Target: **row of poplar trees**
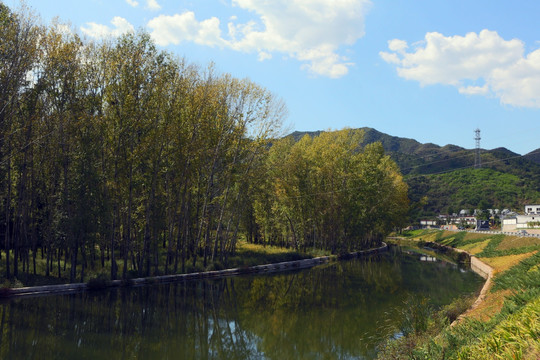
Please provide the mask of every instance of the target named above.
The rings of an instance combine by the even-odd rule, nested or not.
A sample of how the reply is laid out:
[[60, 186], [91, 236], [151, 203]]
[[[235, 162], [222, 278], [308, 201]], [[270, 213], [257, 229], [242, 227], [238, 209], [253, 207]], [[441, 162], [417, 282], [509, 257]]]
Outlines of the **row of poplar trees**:
[[275, 140], [286, 112], [283, 103], [267, 90], [251, 82], [216, 73], [211, 66], [202, 68], [158, 49], [144, 31], [98, 42], [86, 41], [61, 24], [42, 25], [27, 11], [14, 12], [0, 3], [0, 236], [0, 257], [6, 278], [18, 277], [20, 272], [67, 278], [71, 281], [83, 281], [89, 268], [110, 269], [111, 279], [186, 271], [186, 266], [207, 266], [218, 261], [224, 264], [240, 239], [267, 244], [280, 244], [301, 249], [313, 247], [339, 251], [368, 245], [401, 221], [407, 206], [407, 190], [396, 167], [377, 145], [357, 149], [360, 133], [345, 130], [294, 143], [290, 138]]

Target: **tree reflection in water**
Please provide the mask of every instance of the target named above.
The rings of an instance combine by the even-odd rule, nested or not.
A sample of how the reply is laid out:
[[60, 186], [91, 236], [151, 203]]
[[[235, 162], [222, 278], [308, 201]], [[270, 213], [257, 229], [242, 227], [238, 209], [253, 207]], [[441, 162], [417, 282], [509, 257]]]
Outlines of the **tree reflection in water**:
[[463, 272], [445, 262], [420, 262], [417, 256], [394, 252], [362, 259], [333, 263], [300, 272], [263, 276], [251, 276], [112, 290], [73, 295], [14, 300], [0, 306], [0, 358], [5, 359], [162, 359], [289, 359], [296, 358], [311, 359], [326, 358], [331, 359], [374, 358], [378, 344], [398, 332], [406, 299], [414, 295], [430, 298], [430, 305], [435, 308], [448, 303], [455, 297], [476, 291], [481, 285], [481, 279], [470, 272]]

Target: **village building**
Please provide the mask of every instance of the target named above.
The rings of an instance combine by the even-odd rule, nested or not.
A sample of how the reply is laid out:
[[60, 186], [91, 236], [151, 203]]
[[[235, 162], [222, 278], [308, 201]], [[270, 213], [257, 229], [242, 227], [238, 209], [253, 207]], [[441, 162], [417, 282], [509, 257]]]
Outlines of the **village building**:
[[422, 228], [437, 228], [438, 226], [437, 221], [435, 220], [420, 220], [420, 224]]
[[533, 234], [540, 234], [540, 205], [526, 205], [524, 208], [525, 215], [518, 214], [513, 216], [508, 216], [501, 220], [502, 226], [502, 232], [525, 232]]
[[525, 214], [530, 215], [534, 214], [536, 215], [540, 215], [540, 205], [525, 205]]

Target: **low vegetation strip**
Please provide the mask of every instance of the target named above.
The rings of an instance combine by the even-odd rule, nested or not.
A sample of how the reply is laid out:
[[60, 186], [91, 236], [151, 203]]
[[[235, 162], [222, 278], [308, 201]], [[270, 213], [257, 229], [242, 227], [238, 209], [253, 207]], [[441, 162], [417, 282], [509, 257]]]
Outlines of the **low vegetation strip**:
[[104, 278], [98, 278], [92, 279], [87, 283], [64, 284], [15, 288], [4, 288], [0, 289], [0, 297], [8, 298], [13, 297], [38, 296], [77, 293], [82, 291], [103, 289], [112, 287], [131, 286], [139, 286], [195, 280], [220, 278], [240, 275], [270, 273], [303, 269], [326, 263], [334, 259], [351, 258], [364, 256], [384, 251], [388, 248], [385, 242], [381, 247], [346, 254], [339, 256], [321, 256], [312, 258], [259, 265], [241, 267], [221, 270], [207, 271], [184, 274], [169, 275], [130, 279], [131, 280], [114, 280], [110, 281]]
[[[432, 241], [459, 249], [468, 249], [470, 244], [477, 242], [488, 242], [483, 251], [477, 254], [480, 261], [490, 264], [493, 268], [493, 283], [481, 305], [466, 312], [460, 321], [451, 326], [447, 326], [452, 322], [441, 312], [433, 315], [427, 330], [388, 342], [381, 350], [378, 359], [489, 359], [493, 358], [535, 360], [540, 359], [540, 244], [528, 241], [518, 241], [512, 236], [460, 232], [454, 233], [430, 230], [404, 234], [409, 240], [424, 244], [426, 240]], [[490, 316], [484, 316], [487, 308]]]

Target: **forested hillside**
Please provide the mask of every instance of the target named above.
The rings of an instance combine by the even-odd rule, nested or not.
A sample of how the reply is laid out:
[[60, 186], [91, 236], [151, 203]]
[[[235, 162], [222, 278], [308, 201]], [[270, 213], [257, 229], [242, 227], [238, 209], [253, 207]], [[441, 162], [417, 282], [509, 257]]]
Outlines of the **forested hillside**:
[[267, 90], [248, 80], [217, 73], [212, 66], [200, 67], [158, 49], [144, 30], [102, 42], [87, 42], [57, 23], [46, 27], [29, 14], [15, 13], [0, 3], [0, 215], [0, 264], [6, 279], [32, 273], [84, 282], [86, 271], [99, 269], [113, 279], [182, 272], [189, 266], [203, 268], [219, 262], [223, 267], [241, 239], [266, 244], [278, 244], [299, 249], [315, 247], [336, 252], [362, 248], [380, 240], [394, 225], [402, 224], [407, 206], [406, 187], [394, 162], [376, 145], [358, 149], [361, 132], [344, 131], [298, 142], [276, 141], [286, 109], [283, 102]]
[[412, 215], [425, 216], [458, 212], [462, 209], [499, 209], [510, 208], [522, 211], [524, 205], [532, 202], [536, 203], [540, 198], [540, 192], [536, 190], [532, 184], [522, 177], [487, 168], [477, 169], [470, 168], [434, 175], [420, 175], [410, 176], [407, 180], [409, 187], [409, 194], [412, 202], [418, 204]]
[[[411, 202], [410, 220], [414, 221], [423, 216], [432, 216], [441, 213], [456, 212], [462, 209], [472, 209], [505, 208], [521, 210], [524, 204], [540, 202], [540, 173], [539, 152], [534, 151], [523, 157], [504, 148], [481, 151], [482, 169], [474, 169], [475, 150], [466, 149], [453, 145], [440, 146], [433, 144], [422, 144], [415, 140], [387, 135], [371, 128], [361, 128], [365, 133], [364, 138], [358, 143], [362, 146], [379, 141], [388, 155], [397, 163], [409, 186], [409, 195]], [[321, 132], [296, 132], [290, 135], [295, 139], [301, 138], [304, 134], [313, 135]]]

